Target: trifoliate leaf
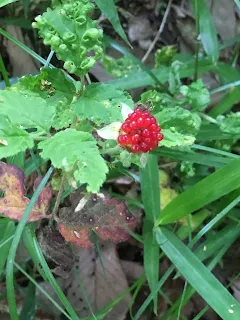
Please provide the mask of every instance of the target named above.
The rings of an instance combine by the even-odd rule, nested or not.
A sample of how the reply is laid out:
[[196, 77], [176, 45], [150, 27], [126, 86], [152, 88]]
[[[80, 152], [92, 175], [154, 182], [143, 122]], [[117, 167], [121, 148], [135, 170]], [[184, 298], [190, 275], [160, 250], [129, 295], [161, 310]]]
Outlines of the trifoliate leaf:
[[58, 133], [52, 138], [39, 143], [39, 149], [42, 149], [41, 156], [45, 159], [50, 159], [54, 167], [63, 169], [69, 172], [73, 172], [73, 175], [77, 182], [88, 184], [87, 190], [94, 193], [98, 192], [106, 177], [106, 173], [108, 172], [108, 168], [103, 158], [102, 158], [96, 145], [96, 141], [90, 133], [78, 131], [74, 129], [67, 129]]
[[0, 114], [3, 115], [8, 116], [12, 123], [20, 125], [25, 128], [32, 129], [37, 129], [38, 133], [43, 133], [48, 132], [52, 122], [55, 113], [55, 109], [53, 105], [48, 105], [46, 101], [40, 97], [24, 93], [15, 91], [5, 90], [0, 92]]
[[184, 133], [191, 134], [195, 135], [198, 131], [200, 127], [201, 121], [200, 117], [195, 113], [190, 112], [190, 111], [177, 106], [173, 108], [165, 108], [161, 111], [154, 115], [160, 125], [163, 129], [168, 129], [173, 127], [179, 132]]
[[5, 116], [1, 116], [0, 119], [0, 159], [12, 156], [22, 151], [24, 151], [28, 148], [32, 148], [34, 143], [33, 144], [33, 140], [27, 132], [16, 125], [11, 123], [9, 119]]
[[220, 129], [224, 132], [234, 134], [240, 134], [240, 112], [235, 112], [237, 113], [231, 113], [226, 116], [221, 116], [223, 115], [218, 116], [217, 119]]
[[88, 119], [98, 124], [107, 124], [111, 123], [115, 121], [122, 121], [121, 109], [121, 103], [124, 103], [133, 108], [133, 102], [129, 94], [118, 89], [108, 84], [90, 84], [86, 89], [81, 97], [74, 104], [74, 109], [81, 119]]
[[[97, 22], [92, 20], [88, 14], [94, 9], [94, 5], [90, 2], [85, 0], [76, 1], [56, 2], [53, 9], [48, 8], [46, 12], [41, 16], [37, 16], [32, 26], [39, 29], [39, 34], [44, 40], [44, 45], [50, 45], [52, 50], [55, 51], [58, 58], [59, 59], [64, 61], [64, 68], [70, 73], [81, 75], [86, 74], [89, 70], [101, 56], [102, 52], [102, 41], [103, 33], [101, 29], [97, 29]], [[91, 50], [91, 55], [88, 54]]]
[[195, 139], [195, 137], [191, 135], [186, 135], [182, 134], [175, 130], [175, 128], [172, 128], [168, 129], [164, 129], [161, 131], [164, 135], [164, 139], [161, 141], [160, 145], [163, 146], [170, 148], [172, 147], [181, 146], [191, 145], [194, 143]]
[[186, 99], [188, 104], [190, 104], [193, 110], [203, 110], [207, 107], [210, 102], [210, 94], [209, 92], [203, 83], [201, 79], [200, 79], [188, 86], [184, 86], [186, 85], [180, 87], [180, 92]]

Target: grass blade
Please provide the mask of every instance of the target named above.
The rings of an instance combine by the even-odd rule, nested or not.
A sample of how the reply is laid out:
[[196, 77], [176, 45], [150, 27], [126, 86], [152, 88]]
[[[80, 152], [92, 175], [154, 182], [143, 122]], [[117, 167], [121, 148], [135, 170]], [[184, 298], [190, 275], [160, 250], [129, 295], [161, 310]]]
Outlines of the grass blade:
[[240, 187], [240, 159], [236, 159], [231, 161], [230, 163], [219, 169], [190, 188], [178, 196], [169, 203], [163, 210], [161, 216], [157, 220], [157, 224], [165, 224], [170, 223], [179, 219], [189, 214], [214, 201], [236, 189]]
[[114, 29], [127, 44], [131, 47], [131, 46], [123, 29], [120, 22], [117, 10], [115, 4], [113, 0], [103, 0], [105, 1], [99, 0], [94, 0], [97, 5], [105, 17], [109, 20], [112, 25]]
[[34, 245], [35, 250], [38, 257], [38, 259], [42, 266], [44, 272], [50, 283], [54, 289], [59, 298], [71, 317], [72, 320], [79, 320], [79, 319], [75, 311], [66, 297], [58, 284], [55, 279], [44, 257], [42, 252], [35, 235], [33, 235], [33, 239]]
[[231, 319], [235, 320], [240, 319], [240, 305], [231, 295], [227, 290], [212, 274], [188, 248], [170, 231], [163, 227], [160, 227], [156, 233], [157, 241], [161, 248], [181, 273], [192, 286], [202, 297], [219, 315], [222, 319], [227, 320]]
[[0, 8], [7, 5], [11, 3], [13, 3], [19, 0], [1, 0], [0, 7]]
[[23, 306], [21, 310], [20, 316], [20, 320], [30, 320], [35, 319], [36, 298], [36, 288], [34, 283], [33, 282], [29, 282], [29, 283], [26, 295], [24, 298], [24, 302]]
[[7, 239], [9, 239], [13, 237], [15, 230], [15, 224], [13, 221], [9, 221], [4, 230], [4, 234], [2, 239], [1, 237], [0, 248], [0, 257], [1, 255], [0, 264], [0, 277], [1, 275], [4, 267], [8, 256], [10, 245], [11, 247], [11, 241]]
[[[219, 47], [216, 30], [214, 25], [212, 19], [211, 15], [207, 6], [205, 0], [193, 0], [193, 3], [197, 2], [198, 4], [197, 9], [198, 7], [198, 14], [195, 12], [199, 19], [199, 30], [201, 38], [201, 39], [204, 49], [208, 56], [209, 56], [215, 61], [217, 61], [219, 56]], [[196, 8], [195, 4], [192, 8]]]
[[13, 273], [15, 256], [25, 226], [27, 222], [29, 216], [42, 190], [47, 183], [51, 175], [53, 169], [51, 166], [37, 188], [34, 193], [29, 203], [26, 208], [20, 221], [18, 225], [10, 248], [8, 257], [7, 261], [6, 274], [6, 279], [7, 293], [9, 308], [11, 319], [17, 320], [19, 319], [16, 302], [14, 290], [14, 284]]
[[140, 176], [141, 184], [142, 199], [144, 206], [145, 212], [147, 219], [154, 222], [157, 218], [159, 216], [160, 210], [160, 190], [159, 177], [158, 162], [158, 158], [157, 156], [153, 154], [149, 154], [148, 156], [148, 160], [145, 168], [141, 170]]
[[[159, 273], [159, 264], [160, 256], [159, 258], [160, 252], [159, 247], [156, 241], [156, 237], [154, 232], [153, 231], [153, 224], [145, 219], [144, 227], [143, 229], [145, 238], [144, 241], [144, 270], [151, 292], [155, 292], [158, 283]], [[154, 311], [156, 315], [157, 313], [158, 293], [156, 293], [154, 299], [153, 298], [154, 304]]]

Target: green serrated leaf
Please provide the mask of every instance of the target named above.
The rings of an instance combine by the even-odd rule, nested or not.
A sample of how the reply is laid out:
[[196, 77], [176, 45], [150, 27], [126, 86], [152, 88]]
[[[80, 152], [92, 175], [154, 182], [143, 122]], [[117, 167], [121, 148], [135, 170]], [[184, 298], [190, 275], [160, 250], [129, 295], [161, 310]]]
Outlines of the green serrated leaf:
[[[41, 16], [37, 16], [32, 26], [39, 29], [39, 34], [44, 40], [44, 44], [50, 45], [52, 50], [56, 52], [57, 57], [65, 62], [64, 67], [68, 72], [80, 75], [86, 74], [89, 70], [102, 55], [102, 41], [103, 33], [101, 29], [97, 29], [97, 22], [92, 20], [88, 14], [94, 9], [94, 5], [90, 1], [80, 0], [78, 2], [74, 1], [61, 3], [55, 0], [53, 9], [48, 8], [46, 12]], [[91, 55], [87, 54], [91, 51]]]
[[41, 70], [41, 73], [37, 76], [26, 76], [20, 79], [20, 81], [12, 88], [27, 93], [31, 92], [46, 100], [48, 105], [51, 105], [55, 107], [55, 116], [53, 120], [52, 125], [57, 130], [68, 127], [72, 122], [74, 115], [73, 109], [71, 103], [75, 94], [75, 88], [73, 82], [67, 79], [63, 71], [59, 69], [54, 69], [46, 68]]
[[37, 131], [43, 133], [47, 132], [51, 125], [54, 116], [55, 110], [54, 106], [48, 105], [46, 101], [40, 97], [25, 93], [21, 92], [8, 90], [0, 91], [0, 114], [8, 116], [12, 123], [20, 125], [25, 128], [32, 129], [37, 129]]
[[98, 84], [90, 84], [84, 92], [82, 97], [74, 103], [74, 108], [75, 112], [79, 115], [81, 119], [88, 119], [97, 123], [107, 124], [111, 123], [115, 121], [123, 121], [122, 117], [120, 104], [125, 103], [131, 107], [129, 108], [133, 108], [133, 102], [129, 94], [118, 89], [110, 85], [106, 84]]
[[58, 133], [51, 139], [42, 142], [37, 146], [43, 151], [39, 154], [45, 159], [49, 158], [52, 162], [53, 166], [57, 168], [61, 168], [68, 172], [72, 172], [77, 182], [88, 184], [87, 190], [90, 192], [98, 192], [106, 177], [106, 173], [108, 172], [108, 168], [103, 158], [102, 158], [96, 145], [96, 141], [90, 133], [78, 131], [71, 129], [67, 129]]
[[124, 56], [118, 59], [116, 59], [110, 56], [106, 55], [104, 55], [102, 59], [102, 62], [105, 68], [105, 70], [115, 78], [119, 78], [125, 76], [129, 76], [127, 75], [132, 74], [141, 70], [140, 66], [134, 63], [132, 59], [128, 56]]
[[7, 117], [1, 115], [0, 120], [0, 159], [12, 156], [17, 154], [22, 151], [24, 151], [28, 148], [32, 148], [34, 144], [33, 140], [27, 132], [16, 125], [11, 123]]
[[210, 94], [209, 92], [203, 83], [201, 79], [200, 79], [195, 82], [192, 83], [188, 86], [185, 85], [180, 87], [180, 92], [186, 99], [188, 104], [190, 104], [191, 108], [194, 110], [203, 110], [209, 105], [210, 101]]
[[56, 107], [56, 114], [53, 120], [52, 127], [53, 127], [57, 130], [68, 127], [72, 122], [74, 117], [74, 114], [72, 106], [65, 100], [61, 100], [63, 101], [59, 101], [58, 105]]
[[162, 128], [165, 129], [175, 128], [178, 132], [183, 133], [191, 134], [195, 135], [198, 131], [200, 127], [201, 121], [200, 117], [195, 113], [190, 112], [190, 111], [177, 106], [173, 108], [165, 108], [161, 111], [159, 113], [155, 114], [155, 117]]
[[224, 132], [237, 135], [240, 134], [240, 112], [235, 112], [237, 113], [231, 113], [226, 116], [218, 116], [217, 119], [220, 129]]
[[164, 138], [161, 142], [160, 145], [169, 148], [177, 146], [185, 146], [194, 144], [195, 138], [193, 135], [185, 135], [180, 133], [176, 130], [173, 128], [169, 128], [171, 129], [164, 129], [160, 132], [162, 132], [164, 136]]

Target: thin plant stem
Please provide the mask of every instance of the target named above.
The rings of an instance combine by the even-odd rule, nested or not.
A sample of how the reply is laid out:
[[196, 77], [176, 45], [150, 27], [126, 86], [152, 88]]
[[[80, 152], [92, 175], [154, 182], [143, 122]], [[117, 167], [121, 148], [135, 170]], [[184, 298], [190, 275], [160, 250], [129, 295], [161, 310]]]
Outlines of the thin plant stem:
[[198, 69], [199, 51], [200, 47], [199, 34], [200, 33], [199, 26], [199, 1], [197, 0], [194, 1], [195, 16], [196, 32], [196, 38], [195, 55], [195, 59], [194, 76], [194, 77], [195, 82], [198, 78]]
[[167, 7], [165, 12], [161, 23], [158, 31], [154, 39], [149, 48], [142, 59], [142, 62], [145, 62], [154, 48], [157, 42], [160, 37], [160, 36], [164, 29], [167, 19], [168, 16], [171, 8], [172, 2], [174, 0], [169, 0]]
[[55, 204], [53, 210], [52, 214], [52, 218], [54, 219], [56, 215], [59, 208], [60, 202], [61, 202], [62, 194], [64, 190], [65, 180], [65, 174], [63, 174], [61, 181], [60, 188], [58, 192]]
[[10, 87], [11, 86], [7, 71], [5, 67], [5, 65], [1, 55], [0, 56], [0, 72], [2, 73], [4, 81], [6, 85], [6, 87]]

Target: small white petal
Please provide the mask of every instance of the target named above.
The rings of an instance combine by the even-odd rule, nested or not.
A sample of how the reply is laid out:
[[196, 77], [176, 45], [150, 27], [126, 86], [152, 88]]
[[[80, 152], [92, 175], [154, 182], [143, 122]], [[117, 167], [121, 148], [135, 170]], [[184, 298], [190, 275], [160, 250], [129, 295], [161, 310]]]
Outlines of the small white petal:
[[128, 116], [129, 114], [133, 113], [133, 111], [127, 104], [123, 103], [121, 103], [122, 107], [121, 111], [123, 119], [124, 121]]
[[101, 129], [97, 130], [98, 135], [102, 138], [105, 139], [109, 139], [116, 140], [118, 138], [120, 129], [122, 124], [121, 122], [114, 122], [106, 126]]
[[140, 162], [143, 168], [145, 168], [145, 167], [147, 163], [148, 157], [148, 153], [142, 153], [140, 157]]

